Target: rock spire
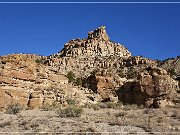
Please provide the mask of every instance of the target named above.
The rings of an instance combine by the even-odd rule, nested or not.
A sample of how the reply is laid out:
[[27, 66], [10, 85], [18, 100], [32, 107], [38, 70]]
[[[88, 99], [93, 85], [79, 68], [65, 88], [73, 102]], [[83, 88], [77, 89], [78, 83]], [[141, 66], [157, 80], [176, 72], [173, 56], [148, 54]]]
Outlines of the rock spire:
[[89, 32], [88, 34], [88, 38], [80, 39], [79, 38], [77, 39], [70, 40], [69, 42], [65, 44], [63, 50], [52, 56], [69, 57], [79, 57], [77, 58], [84, 57], [82, 58], [91, 57], [107, 57], [111, 56], [124, 57], [128, 58], [127, 57], [131, 56], [131, 53], [122, 45], [118, 43], [112, 42], [106, 32], [105, 26], [101, 26], [94, 30]]

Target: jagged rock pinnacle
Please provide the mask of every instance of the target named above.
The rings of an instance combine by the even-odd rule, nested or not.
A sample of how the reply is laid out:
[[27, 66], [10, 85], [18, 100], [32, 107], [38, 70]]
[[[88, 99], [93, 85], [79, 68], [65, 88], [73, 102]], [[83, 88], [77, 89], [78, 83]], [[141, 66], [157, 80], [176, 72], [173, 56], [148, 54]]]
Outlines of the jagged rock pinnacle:
[[106, 26], [102, 26], [100, 27], [99, 27], [95, 30], [94, 31], [90, 31], [88, 34], [88, 39], [92, 39], [95, 38], [100, 39], [105, 41], [110, 40], [109, 37], [106, 32]]
[[100, 26], [102, 27], [99, 27], [93, 31], [90, 31], [88, 34], [88, 38], [80, 39], [79, 38], [77, 39], [70, 40], [69, 42], [65, 44], [63, 49], [58, 53], [52, 56], [69, 57], [91, 57], [97, 57], [95, 56], [102, 57], [116, 56], [119, 57], [127, 57], [131, 56], [131, 53], [122, 45], [118, 43], [112, 42], [106, 32], [105, 28], [107, 28], [104, 26]]

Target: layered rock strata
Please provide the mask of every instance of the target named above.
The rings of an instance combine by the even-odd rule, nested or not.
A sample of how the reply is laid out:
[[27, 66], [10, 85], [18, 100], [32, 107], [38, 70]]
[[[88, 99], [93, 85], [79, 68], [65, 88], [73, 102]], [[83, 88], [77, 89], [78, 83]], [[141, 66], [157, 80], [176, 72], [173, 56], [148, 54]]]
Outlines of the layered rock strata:
[[47, 104], [51, 105], [55, 102], [57, 102], [65, 105], [68, 98], [74, 99], [76, 98], [80, 105], [86, 102], [87, 102], [89, 98], [87, 97], [90, 92], [86, 90], [79, 90], [79, 88], [68, 84], [68, 79], [66, 76], [53, 71], [46, 66], [43, 65], [38, 62], [43, 57], [41, 56], [34, 55], [28, 54], [13, 54], [15, 55], [11, 55], [0, 57], [1, 64], [0, 69], [0, 105], [1, 109], [5, 108], [8, 104], [19, 102], [18, 103], [25, 107], [36, 108], [42, 107], [43, 105]]

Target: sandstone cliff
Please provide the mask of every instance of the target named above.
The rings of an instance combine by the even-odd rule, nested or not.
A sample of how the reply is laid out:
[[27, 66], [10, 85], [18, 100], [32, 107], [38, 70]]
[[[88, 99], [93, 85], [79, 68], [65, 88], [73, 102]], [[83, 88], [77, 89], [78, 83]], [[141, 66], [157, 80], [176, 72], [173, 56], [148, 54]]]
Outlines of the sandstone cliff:
[[78, 104], [83, 104], [83, 103], [88, 101], [87, 97], [90, 92], [85, 89], [83, 90], [79, 90], [79, 88], [68, 84], [68, 79], [66, 76], [53, 71], [47, 66], [40, 64], [42, 58], [45, 58], [42, 56], [40, 56], [28, 54], [15, 54], [11, 55], [5, 56], [0, 57], [1, 64], [0, 67], [0, 105], [1, 109], [5, 108], [6, 106], [7, 105], [12, 103], [13, 102], [17, 102], [24, 106], [24, 107], [37, 108], [44, 106], [42, 105], [50, 104], [50, 105], [56, 102], [63, 105], [67, 104], [67, 102], [68, 98], [73, 99], [77, 99]]

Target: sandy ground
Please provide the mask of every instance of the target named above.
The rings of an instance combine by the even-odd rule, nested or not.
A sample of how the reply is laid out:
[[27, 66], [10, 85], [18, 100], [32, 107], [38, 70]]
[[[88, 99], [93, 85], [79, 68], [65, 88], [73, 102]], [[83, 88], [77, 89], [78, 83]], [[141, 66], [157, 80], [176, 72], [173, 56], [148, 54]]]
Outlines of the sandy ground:
[[32, 134], [144, 134], [151, 134], [148, 132], [155, 132], [153, 134], [180, 134], [180, 112], [179, 108], [150, 109], [146, 109], [126, 108], [116, 109], [102, 108], [98, 110], [83, 108], [83, 112], [80, 117], [76, 118], [59, 118], [55, 112], [55, 111], [30, 110], [25, 110], [15, 115], [3, 113], [2, 111], [0, 114], [0, 130], [1, 134], [27, 134], [25, 135]]

